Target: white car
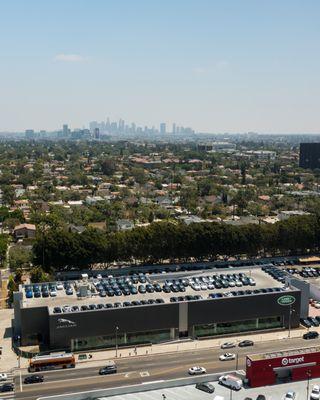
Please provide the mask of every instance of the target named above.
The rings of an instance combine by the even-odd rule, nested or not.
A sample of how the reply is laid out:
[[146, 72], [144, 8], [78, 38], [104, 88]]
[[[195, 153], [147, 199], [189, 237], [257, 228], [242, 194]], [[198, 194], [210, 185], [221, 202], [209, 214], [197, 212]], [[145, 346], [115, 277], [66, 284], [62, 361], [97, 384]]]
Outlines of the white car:
[[310, 397], [310, 399], [315, 400], [319, 400], [320, 398], [320, 386], [318, 385], [314, 385], [311, 392]]
[[227, 353], [223, 354], [219, 356], [219, 360], [222, 361], [234, 360], [236, 356], [234, 353]]
[[61, 282], [57, 282], [56, 287], [57, 290], [63, 290], [64, 288], [63, 284]]
[[221, 349], [225, 349], [232, 348], [236, 347], [236, 344], [233, 342], [226, 342], [221, 345]]
[[207, 290], [208, 288], [206, 284], [201, 284], [200, 288], [201, 286], [201, 290]]
[[7, 374], [5, 373], [0, 373], [0, 381], [6, 381], [7, 379]]
[[295, 392], [291, 391], [288, 391], [285, 396], [284, 400], [293, 400], [297, 397], [296, 396]]
[[50, 296], [52, 297], [56, 297], [57, 295], [57, 291], [53, 290], [50, 291]]
[[313, 303], [313, 306], [318, 309], [320, 308], [320, 302], [317, 302]]
[[195, 366], [191, 367], [188, 371], [189, 375], [197, 375], [204, 374], [206, 373], [206, 369], [203, 367], [198, 366]]

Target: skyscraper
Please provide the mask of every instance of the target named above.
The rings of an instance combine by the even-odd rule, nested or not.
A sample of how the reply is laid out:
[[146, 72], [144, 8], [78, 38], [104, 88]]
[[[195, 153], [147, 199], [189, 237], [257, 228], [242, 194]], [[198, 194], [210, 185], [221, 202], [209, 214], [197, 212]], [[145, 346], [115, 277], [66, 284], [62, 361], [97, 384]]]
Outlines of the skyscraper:
[[176, 132], [176, 125], [174, 122], [172, 128], [172, 133], [175, 134]]
[[166, 134], [166, 123], [160, 123], [160, 133], [162, 134]]
[[67, 136], [69, 132], [68, 125], [66, 124], [63, 125], [63, 131], [62, 129], [63, 135], [63, 136]]
[[99, 128], [95, 128], [94, 131], [94, 139], [95, 139], [99, 140], [100, 138], [100, 132]]

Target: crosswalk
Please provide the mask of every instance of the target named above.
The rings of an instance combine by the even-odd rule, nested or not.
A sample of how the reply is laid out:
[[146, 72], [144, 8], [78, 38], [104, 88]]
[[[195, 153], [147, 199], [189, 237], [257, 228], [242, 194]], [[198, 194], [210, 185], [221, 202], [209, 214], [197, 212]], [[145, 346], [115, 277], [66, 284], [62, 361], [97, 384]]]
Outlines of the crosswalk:
[[[6, 392], [1, 392], [0, 390], [0, 400], [11, 400], [15, 399], [15, 393], [14, 391]], [[6, 373], [7, 375], [7, 380], [5, 381], [0, 382], [0, 387], [5, 384], [9, 383], [10, 384], [14, 383], [14, 374], [12, 373]]]

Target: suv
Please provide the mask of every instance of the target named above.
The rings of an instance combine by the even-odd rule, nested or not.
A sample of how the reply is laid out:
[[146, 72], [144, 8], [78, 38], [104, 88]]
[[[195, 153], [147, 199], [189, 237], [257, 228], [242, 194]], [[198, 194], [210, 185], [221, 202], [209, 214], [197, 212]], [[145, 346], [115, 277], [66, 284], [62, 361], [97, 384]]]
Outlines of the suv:
[[24, 383], [27, 384], [40, 383], [44, 381], [44, 377], [41, 375], [29, 375], [31, 376], [27, 376], [24, 380]]
[[212, 384], [204, 382], [201, 382], [196, 384], [196, 389], [203, 391], [210, 394], [214, 393], [215, 388], [214, 387]]
[[105, 375], [112, 374], [117, 372], [117, 368], [116, 364], [112, 361], [110, 361], [107, 365], [99, 370], [99, 375]]

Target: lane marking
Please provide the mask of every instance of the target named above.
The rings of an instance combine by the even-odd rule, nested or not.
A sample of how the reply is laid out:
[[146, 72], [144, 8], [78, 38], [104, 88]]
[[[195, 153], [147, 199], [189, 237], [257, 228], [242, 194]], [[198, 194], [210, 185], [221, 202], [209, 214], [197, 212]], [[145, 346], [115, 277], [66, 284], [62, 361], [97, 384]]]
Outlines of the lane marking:
[[146, 377], [150, 376], [150, 373], [147, 371], [144, 371], [140, 372], [140, 374], [141, 377]]

